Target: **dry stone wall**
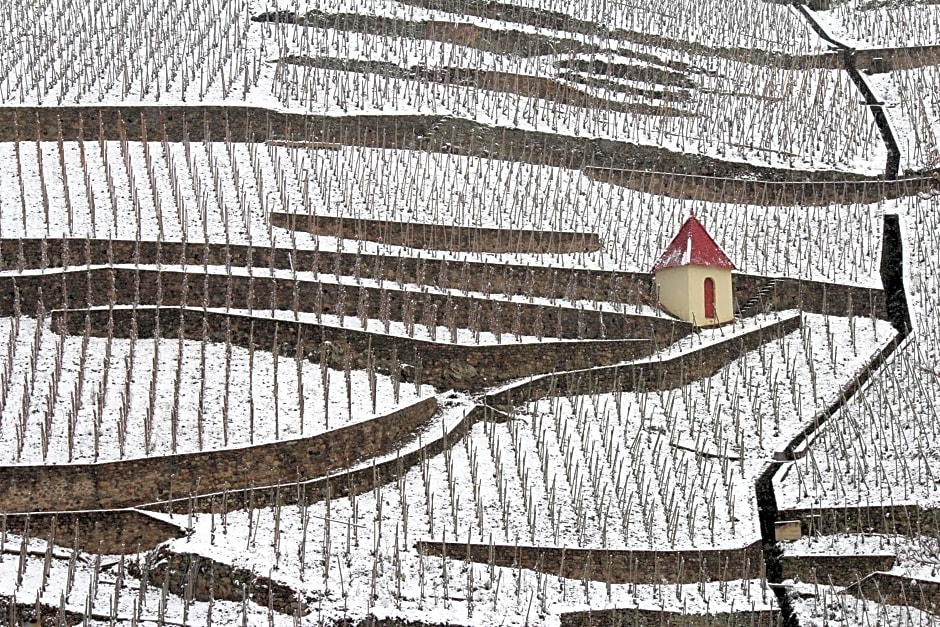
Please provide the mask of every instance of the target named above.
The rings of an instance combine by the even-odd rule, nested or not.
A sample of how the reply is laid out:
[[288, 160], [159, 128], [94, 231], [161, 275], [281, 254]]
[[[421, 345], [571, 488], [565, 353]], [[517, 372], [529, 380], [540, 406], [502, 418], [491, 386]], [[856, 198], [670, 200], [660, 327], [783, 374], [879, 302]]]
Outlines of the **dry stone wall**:
[[712, 612], [705, 614], [683, 613], [649, 609], [629, 608], [617, 608], [567, 613], [561, 614], [560, 627], [749, 627], [776, 627], [783, 624], [781, 613], [777, 610], [743, 610], [732, 612]]
[[431, 341], [317, 324], [313, 322], [298, 322], [177, 307], [141, 307], [135, 308], [52, 311], [54, 328], [64, 328], [70, 335], [82, 335], [87, 329], [90, 336], [107, 337], [175, 338], [180, 336], [195, 341], [205, 340], [264, 350], [287, 357], [301, 356], [339, 370], [349, 367], [388, 374], [395, 378], [446, 389], [477, 391], [496, 384], [541, 373], [613, 364], [648, 355], [654, 343], [646, 339], [554, 341], [496, 344], [462, 344]]
[[75, 511], [21, 514], [0, 514], [0, 524], [9, 532], [53, 542], [58, 545], [76, 548], [82, 552], [112, 555], [135, 553], [152, 549], [170, 539], [184, 537], [185, 531], [180, 527], [148, 513], [135, 510], [123, 509], [121, 510]]
[[18, 141], [96, 140], [161, 141], [164, 137], [171, 142], [204, 141], [262, 142], [268, 140], [296, 140], [390, 148], [407, 148], [415, 146], [416, 139], [428, 132], [444, 116], [406, 115], [372, 115], [328, 116], [285, 113], [252, 106], [173, 105], [122, 105], [118, 106], [0, 107], [0, 141]]
[[34, 315], [41, 301], [44, 311], [128, 305], [227, 308], [264, 312], [281, 311], [316, 312], [379, 320], [410, 321], [428, 326], [439, 325], [499, 334], [509, 333], [584, 340], [650, 338], [660, 346], [685, 336], [691, 331], [691, 325], [662, 316], [621, 313], [569, 306], [555, 306], [430, 291], [404, 290], [391, 285], [383, 287], [243, 274], [235, 275], [205, 273], [171, 267], [159, 270], [150, 267], [136, 268], [126, 266], [109, 268], [78, 268], [55, 272], [0, 276], [0, 314], [10, 315], [18, 305], [23, 314]]
[[737, 273], [733, 275], [735, 296], [739, 303], [744, 304], [744, 298], [758, 293], [762, 287], [772, 282], [774, 286], [764, 299], [770, 310], [779, 311], [794, 309], [807, 313], [813, 313], [847, 317], [852, 316], [886, 319], [884, 292], [880, 289], [859, 286], [803, 280], [784, 277], [774, 277]]
[[641, 584], [690, 583], [756, 578], [762, 575], [763, 559], [760, 541], [735, 549], [669, 550], [613, 550], [561, 547], [472, 544], [457, 542], [418, 541], [415, 547], [420, 553], [505, 567], [518, 567], [577, 580], [603, 581], [616, 584], [631, 583]]
[[636, 304], [653, 303], [650, 274], [542, 266], [537, 267], [482, 261], [436, 259], [432, 258], [319, 251], [218, 244], [90, 239], [1, 239], [0, 244], [0, 261], [2, 269], [44, 268], [86, 264], [119, 264], [204, 265], [288, 269], [391, 281], [498, 294], [522, 294], [551, 299], [596, 300]]
[[[42, 625], [52, 625], [70, 627], [86, 623], [86, 617], [81, 613], [67, 610], [63, 611], [57, 606], [33, 602], [22, 603], [14, 596], [0, 595], [0, 621], [4, 626], [15, 627], [37, 624]], [[94, 617], [108, 621], [109, 617], [102, 616]]]
[[596, 233], [457, 226], [369, 219], [340, 216], [308, 215], [283, 212], [271, 212], [268, 219], [273, 226], [333, 237], [377, 242], [393, 245], [424, 249], [482, 253], [569, 254], [583, 252], [594, 252], [601, 248], [600, 238]]
[[[767, 182], [796, 181], [806, 184], [784, 193], [800, 204], [816, 204], [831, 194], [844, 193], [844, 198], [867, 198], [881, 180], [834, 171], [800, 171], [756, 166], [617, 141], [574, 137], [507, 127], [495, 127], [448, 116], [394, 115], [327, 116], [284, 113], [255, 107], [198, 105], [182, 106], [130, 105], [126, 106], [16, 107], [0, 108], [0, 141], [99, 140], [201, 141], [205, 140], [249, 142], [276, 140], [313, 142], [323, 146], [339, 144], [384, 148], [406, 148], [510, 160], [570, 168], [592, 167], [665, 173], [661, 181], [655, 176], [625, 179], [621, 184], [652, 185], [647, 190], [656, 193], [695, 193], [697, 197], [717, 199], [719, 189], [728, 193], [722, 199], [740, 201], [742, 192], [753, 195], [757, 189], [773, 203], [775, 185], [763, 186], [730, 179], [754, 179]], [[893, 183], [882, 188], [891, 197], [937, 188], [937, 181], [926, 175], [901, 183]], [[674, 174], [725, 179], [719, 186], [681, 177], [678, 189], [668, 182]], [[826, 185], [847, 179], [851, 182], [835, 188]]]
[[774, 323], [674, 357], [643, 363], [634, 363], [588, 370], [545, 375], [490, 394], [485, 397], [485, 403], [494, 406], [508, 406], [552, 396], [563, 396], [604, 393], [619, 391], [649, 391], [671, 389], [692, 381], [712, 376], [727, 364], [766, 343], [778, 339], [800, 328], [802, 321], [801, 316], [792, 316]]
[[586, 175], [597, 180], [648, 193], [699, 201], [743, 203], [765, 206], [820, 206], [834, 204], [869, 204], [884, 199], [893, 199], [940, 189], [940, 181], [937, 177], [923, 174], [894, 180], [866, 179], [845, 172], [843, 180], [795, 180], [791, 178], [778, 180], [719, 177], [669, 172], [655, 172], [638, 169], [617, 169], [590, 167], [585, 169]]
[[[161, 264], [170, 268], [184, 264], [289, 269], [350, 276], [498, 294], [522, 294], [551, 299], [590, 300], [652, 305], [656, 302], [652, 292], [652, 275], [648, 273], [513, 265], [506, 263], [328, 252], [218, 244], [67, 239], [0, 239], [0, 269], [14, 270], [95, 264]], [[775, 310], [797, 308], [808, 313], [886, 317], [883, 290], [799, 279], [736, 273], [734, 277], [735, 297], [740, 305], [746, 302], [773, 279], [777, 284], [771, 293], [769, 304]]]
[[832, 535], [844, 533], [862, 533], [897, 534], [912, 537], [923, 535], [940, 537], [940, 508], [924, 507], [914, 504], [831, 507], [780, 510], [777, 514], [777, 520], [800, 520], [803, 535]]
[[818, 583], [824, 585], [848, 586], [874, 572], [888, 570], [892, 568], [896, 560], [895, 554], [885, 554], [881, 555], [805, 555], [795, 556], [785, 555], [780, 558], [781, 580], [789, 579], [805, 583]]
[[863, 49], [851, 51], [857, 68], [872, 74], [898, 71], [940, 64], [940, 45], [929, 45], [900, 48]]
[[846, 594], [882, 603], [900, 606], [908, 606], [917, 608], [935, 615], [940, 614], [940, 581], [917, 578], [889, 573], [877, 572], [845, 589]]
[[448, 429], [444, 426], [440, 434], [432, 433], [424, 434], [418, 446], [411, 447], [405, 452], [398, 451], [381, 460], [349, 470], [344, 470], [310, 481], [283, 482], [277, 485], [256, 485], [245, 489], [234, 489], [223, 492], [176, 498], [148, 504], [152, 508], [182, 514], [191, 511], [195, 512], [216, 513], [238, 509], [268, 507], [289, 504], [307, 504], [333, 498], [340, 498], [364, 493], [397, 480], [423, 460], [440, 453], [460, 440], [478, 420], [492, 420], [494, 412], [481, 406], [474, 406]]
[[202, 602], [213, 600], [222, 600], [240, 603], [248, 599], [259, 605], [290, 616], [300, 617], [308, 614], [307, 598], [287, 584], [243, 568], [239, 568], [195, 553], [175, 552], [161, 549], [154, 555], [148, 556], [143, 564], [132, 563], [129, 570], [132, 575], [150, 581], [154, 585], [165, 585], [167, 590], [172, 594]]
[[108, 509], [133, 506], [189, 494], [199, 494], [268, 485], [324, 476], [367, 459], [394, 452], [427, 425], [438, 409], [437, 400], [431, 397], [387, 415], [356, 423], [312, 437], [243, 448], [119, 461], [107, 463], [0, 467], [0, 504], [7, 513], [86, 509]]

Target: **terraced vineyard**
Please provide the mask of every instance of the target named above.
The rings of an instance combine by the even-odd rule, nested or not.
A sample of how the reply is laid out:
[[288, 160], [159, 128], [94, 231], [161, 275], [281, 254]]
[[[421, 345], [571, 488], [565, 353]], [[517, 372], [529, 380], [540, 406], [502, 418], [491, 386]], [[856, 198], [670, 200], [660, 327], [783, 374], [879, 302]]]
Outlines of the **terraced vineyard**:
[[[440, 0], [278, 3], [238, 0], [78, 3], [17, 3], [0, 17], [0, 463], [0, 622], [12, 625], [597, 625], [936, 625], [938, 580], [937, 314], [938, 82], [940, 6], [928, 3], [703, 1], [666, 3]], [[689, 215], [695, 215], [734, 264], [734, 322], [703, 329], [661, 309], [651, 268]]]

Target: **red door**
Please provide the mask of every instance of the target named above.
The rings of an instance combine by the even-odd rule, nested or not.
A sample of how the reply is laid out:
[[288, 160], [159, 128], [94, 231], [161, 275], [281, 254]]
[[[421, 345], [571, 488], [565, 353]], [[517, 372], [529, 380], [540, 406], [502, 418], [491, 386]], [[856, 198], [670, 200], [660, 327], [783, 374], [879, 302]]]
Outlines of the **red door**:
[[706, 278], [704, 281], [704, 297], [705, 301], [704, 303], [705, 319], [716, 319], [715, 304], [715, 285], [712, 278]]

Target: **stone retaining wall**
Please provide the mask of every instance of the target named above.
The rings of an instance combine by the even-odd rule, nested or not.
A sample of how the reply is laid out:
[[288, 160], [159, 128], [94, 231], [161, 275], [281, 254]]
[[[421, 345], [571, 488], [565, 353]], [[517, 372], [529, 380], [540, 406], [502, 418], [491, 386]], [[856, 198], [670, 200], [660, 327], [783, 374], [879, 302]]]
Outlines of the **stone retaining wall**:
[[357, 218], [345, 216], [310, 215], [282, 212], [271, 212], [268, 217], [270, 223], [274, 226], [326, 236], [377, 242], [398, 246], [426, 249], [481, 253], [569, 254], [583, 252], [595, 252], [601, 248], [600, 237], [596, 233], [460, 226]]
[[259, 107], [219, 105], [154, 105], [128, 104], [118, 106], [0, 107], [0, 141], [55, 141], [61, 136], [64, 141], [88, 140], [169, 141], [213, 141], [260, 142], [272, 139], [298, 140], [389, 148], [409, 148], [445, 116], [435, 115], [356, 115], [344, 116], [310, 115], [280, 112]]
[[379, 328], [383, 319], [451, 328], [478, 330], [499, 335], [507, 333], [564, 339], [651, 339], [660, 347], [689, 334], [692, 325], [664, 316], [631, 314], [628, 307], [620, 313], [587, 308], [507, 301], [499, 298], [402, 289], [391, 283], [383, 287], [243, 274], [203, 273], [198, 266], [183, 272], [178, 266], [133, 268], [123, 267], [76, 268], [59, 271], [0, 276], [0, 315], [12, 315], [18, 305], [25, 315], [36, 315], [40, 299], [44, 310], [129, 305], [228, 308], [270, 312], [274, 310], [341, 315], [370, 319]]
[[834, 535], [844, 533], [862, 533], [897, 534], [912, 537], [923, 535], [940, 537], [940, 508], [929, 508], [911, 504], [807, 508], [780, 510], [777, 514], [777, 520], [800, 520], [803, 535]]
[[713, 612], [706, 614], [697, 614], [648, 609], [628, 608], [620, 608], [564, 613], [560, 615], [560, 627], [738, 627], [776, 627], [783, 624], [779, 610], [743, 610], [731, 612]]
[[90, 239], [0, 239], [0, 269], [9, 270], [82, 265], [133, 264], [177, 266], [184, 265], [205, 265], [289, 269], [417, 284], [425, 284], [484, 293], [523, 294], [544, 298], [605, 301], [637, 304], [652, 303], [651, 274], [477, 261], [307, 250], [278, 247], [251, 247], [244, 245]]
[[506, 567], [518, 567], [577, 580], [603, 581], [616, 584], [631, 583], [639, 584], [692, 583], [758, 578], [762, 575], [763, 559], [760, 541], [735, 549], [670, 550], [613, 550], [540, 546], [491, 545], [454, 542], [420, 541], [415, 544], [416, 551], [425, 555], [446, 556], [453, 559]]
[[108, 509], [134, 506], [179, 495], [197, 494], [275, 484], [326, 475], [368, 459], [395, 451], [428, 424], [438, 409], [437, 400], [431, 397], [387, 415], [356, 423], [312, 437], [242, 448], [118, 461], [106, 463], [0, 467], [0, 504], [5, 512], [29, 512], [77, 509]]
[[247, 569], [236, 567], [199, 554], [161, 550], [156, 555], [147, 557], [156, 561], [152, 564], [132, 565], [128, 571], [135, 577], [146, 577], [154, 586], [166, 585], [169, 592], [180, 597], [189, 594], [191, 599], [201, 602], [220, 600], [241, 603], [247, 598], [259, 605], [283, 614], [298, 617], [309, 614], [308, 599], [288, 585]]
[[869, 204], [884, 199], [891, 199], [940, 190], [940, 180], [935, 176], [924, 175], [888, 181], [875, 179], [857, 180], [847, 173], [844, 181], [819, 181], [767, 180], [736, 178], [726, 178], [635, 170], [614, 170], [607, 168], [589, 167], [584, 169], [586, 175], [593, 179], [652, 194], [711, 202], [743, 203], [764, 206], [821, 206], [833, 204]]
[[807, 313], [825, 314], [837, 316], [845, 316], [872, 317], [882, 319], [886, 318], [884, 294], [881, 289], [832, 283], [809, 281], [785, 277], [772, 277], [739, 273], [734, 275], [734, 287], [736, 298], [740, 304], [747, 302], [744, 297], [757, 294], [762, 287], [774, 280], [775, 285], [764, 298], [764, 305], [775, 311], [794, 309]]
[[[858, 179], [862, 189], [880, 179], [836, 171], [803, 171], [754, 165], [619, 141], [557, 135], [553, 133], [507, 127], [490, 126], [470, 120], [436, 115], [362, 115], [334, 116], [286, 113], [257, 107], [217, 105], [124, 105], [120, 106], [0, 107], [0, 141], [71, 140], [117, 140], [218, 141], [256, 142], [270, 139], [445, 152], [578, 169], [584, 167], [648, 170], [666, 175], [693, 175], [731, 179], [755, 179], [765, 181], [802, 181], [818, 183]], [[916, 189], [930, 189], [929, 181], [917, 181]], [[844, 190], [848, 195], [861, 196], [851, 185]], [[648, 180], [654, 187], [663, 185], [652, 179], [636, 179], [636, 184]]]
[[846, 588], [844, 593], [868, 600], [892, 605], [913, 607], [936, 615], [940, 614], [940, 581], [916, 578], [888, 573], [878, 572], [870, 575], [866, 578]]
[[794, 316], [704, 347], [660, 360], [579, 371], [545, 375], [487, 395], [484, 401], [489, 405], [498, 407], [534, 401], [544, 397], [605, 393], [617, 391], [648, 391], [672, 389], [693, 381], [712, 376], [729, 363], [764, 344], [781, 338], [801, 327], [802, 320], [801, 316]]
[[[0, 239], [0, 269], [9, 270], [88, 264], [122, 264], [207, 265], [291, 269], [436, 286], [486, 293], [521, 294], [550, 299], [591, 300], [646, 305], [656, 303], [652, 291], [652, 275], [648, 273], [564, 268], [545, 266], [538, 267], [464, 260], [448, 260], [351, 253], [340, 253], [238, 245], [167, 242], [137, 242], [125, 240], [41, 239]], [[769, 303], [777, 310], [796, 308], [808, 313], [885, 317], [884, 293], [879, 289], [789, 278], [773, 278], [778, 281]], [[746, 302], [772, 279], [766, 276], [734, 273], [735, 297], [740, 305]]]
[[438, 151], [485, 158], [493, 158], [573, 169], [592, 167], [607, 169], [641, 170], [661, 173], [667, 176], [674, 174], [736, 179], [752, 179], [770, 181], [796, 181], [819, 182], [853, 180], [861, 182], [875, 182], [881, 179], [835, 170], [802, 170], [761, 166], [738, 161], [727, 161], [699, 154], [677, 152], [655, 146], [635, 144], [622, 141], [565, 135], [544, 131], [526, 130], [504, 126], [492, 126], [457, 117], [445, 117], [435, 128], [434, 132], [420, 139], [417, 148], [434, 152]]
[[[67, 610], [62, 611], [56, 606], [38, 603], [34, 600], [30, 602], [22, 602], [14, 597], [0, 594], [0, 621], [4, 625], [10, 627], [16, 627], [34, 624], [63, 626], [70, 627], [82, 624], [85, 620], [85, 616], [80, 613]], [[40, 623], [32, 623], [28, 622], [38, 619]], [[40, 615], [36, 616], [37, 607]], [[105, 620], [109, 617], [98, 617]]]
[[896, 559], [895, 554], [869, 555], [784, 555], [780, 558], [781, 580], [789, 579], [805, 583], [817, 583], [824, 585], [848, 586], [874, 572], [892, 569]]
[[52, 327], [80, 337], [87, 330], [93, 337], [131, 337], [132, 333], [138, 338], [177, 338], [182, 334], [185, 339], [223, 343], [229, 340], [233, 345], [262, 350], [293, 358], [298, 354], [338, 370], [348, 367], [364, 370], [372, 368], [396, 379], [431, 385], [439, 389], [478, 391], [493, 385], [542, 373], [608, 365], [648, 355], [654, 344], [649, 340], [602, 340], [554, 341], [474, 345], [450, 343], [443, 338], [438, 342], [306, 322], [300, 322], [179, 307], [142, 307], [133, 309], [54, 310], [52, 314]]
[[[17, 514], [0, 514], [0, 518], [5, 522], [7, 531], [22, 535], [28, 532], [29, 537], [45, 540], [54, 540], [54, 544], [71, 548], [76, 546], [81, 552], [111, 555], [139, 553], [153, 548], [168, 540], [185, 536], [185, 531], [180, 527], [147, 513], [135, 510], [68, 511], [45, 513]], [[0, 510], [6, 510], [4, 502]]]
[[291, 482], [286, 479], [278, 485], [259, 485], [246, 489], [236, 489], [215, 493], [204, 492], [201, 496], [189, 498], [176, 498], [147, 504], [148, 508], [183, 514], [190, 511], [206, 513], [213, 512], [217, 513], [238, 509], [272, 507], [277, 504], [307, 504], [333, 498], [343, 498], [353, 495], [359, 495], [395, 481], [423, 461], [442, 452], [459, 441], [478, 420], [492, 419], [493, 411], [479, 406], [474, 406], [448, 430], [444, 430], [439, 434], [426, 434], [417, 446], [380, 461], [309, 481]]
[[940, 64], [940, 46], [936, 45], [897, 48], [863, 49], [852, 51], [856, 67], [871, 74], [898, 71]]

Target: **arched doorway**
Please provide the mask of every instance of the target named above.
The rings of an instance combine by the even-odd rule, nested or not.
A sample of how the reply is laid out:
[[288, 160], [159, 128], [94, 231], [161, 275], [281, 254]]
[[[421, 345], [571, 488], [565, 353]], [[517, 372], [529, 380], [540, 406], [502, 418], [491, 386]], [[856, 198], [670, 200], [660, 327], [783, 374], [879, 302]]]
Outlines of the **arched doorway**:
[[717, 318], [715, 308], [715, 284], [713, 279], [709, 277], [704, 280], [704, 310], [706, 319], [713, 319]]

